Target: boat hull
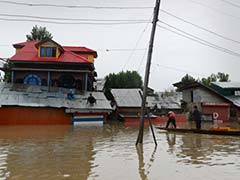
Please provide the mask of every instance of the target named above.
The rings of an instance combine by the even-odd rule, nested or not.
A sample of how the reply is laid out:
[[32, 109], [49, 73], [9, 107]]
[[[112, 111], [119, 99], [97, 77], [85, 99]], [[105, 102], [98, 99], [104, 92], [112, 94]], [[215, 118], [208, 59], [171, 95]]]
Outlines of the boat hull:
[[185, 129], [171, 128], [157, 127], [157, 129], [164, 130], [171, 132], [189, 133], [204, 134], [222, 135], [229, 136], [240, 136], [240, 131], [229, 131], [217, 130], [213, 130], [199, 129], [201, 130], [195, 129]]

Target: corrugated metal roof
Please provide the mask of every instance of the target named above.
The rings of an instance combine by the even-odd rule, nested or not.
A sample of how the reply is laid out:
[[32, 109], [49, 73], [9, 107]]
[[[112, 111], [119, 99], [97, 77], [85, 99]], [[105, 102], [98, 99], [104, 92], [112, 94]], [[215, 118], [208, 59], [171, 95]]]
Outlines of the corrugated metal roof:
[[239, 88], [240, 90], [240, 82], [214, 82], [212, 83], [222, 88], [231, 88], [235, 89]]
[[225, 98], [229, 99], [232, 103], [238, 107], [240, 107], [240, 96], [225, 96]]
[[54, 91], [48, 92], [48, 87], [40, 86], [31, 86], [20, 84], [22, 85], [12, 84], [0, 83], [0, 106], [17, 106], [38, 107], [42, 107], [67, 108], [69, 112], [69, 110], [73, 109], [77, 111], [86, 111], [84, 112], [93, 111], [111, 111], [112, 109], [109, 102], [105, 96], [102, 92], [91, 92], [94, 97], [96, 98], [97, 102], [94, 106], [87, 105], [87, 98], [90, 92], [88, 92], [84, 95], [80, 95], [76, 94], [74, 99], [72, 100], [67, 99], [67, 93], [69, 90], [62, 88], [54, 88]]
[[[28, 42], [19, 43], [14, 45], [15, 47], [17, 46], [21, 46], [22, 48], [13, 56], [8, 60], [12, 61], [10, 60], [17, 61], [36, 61], [41, 62], [39, 61], [48, 62], [58, 62], [82, 63], [90, 63], [88, 59], [85, 57], [70, 51], [73, 47], [69, 47], [69, 49], [65, 51], [62, 52], [61, 56], [57, 57], [58, 58], [46, 57], [38, 57], [38, 49], [34, 46], [37, 44], [42, 42], [38, 41], [26, 41]], [[81, 48], [86, 53], [89, 53], [96, 52], [92, 50], [84, 47], [85, 48]], [[59, 45], [60, 49], [61, 48], [63, 47]], [[78, 47], [77, 47], [78, 51], [80, 48]], [[49, 41], [53, 41], [55, 43], [53, 40], [49, 40]], [[67, 46], [64, 47], [67, 48]], [[95, 57], [97, 56], [96, 54]]]
[[141, 89], [112, 89], [111, 92], [114, 97], [118, 107], [141, 107], [141, 103], [142, 101], [141, 97], [139, 93], [139, 90], [142, 93]]
[[[141, 107], [142, 99], [140, 93], [142, 94], [142, 90], [138, 88], [134, 89], [112, 89], [111, 92], [114, 97], [118, 107]], [[147, 102], [148, 102], [147, 106], [150, 107], [154, 105], [155, 98], [153, 97], [147, 97]]]
[[181, 109], [181, 103], [182, 97], [182, 93], [176, 93], [172, 96], [162, 96], [162, 94], [159, 95], [159, 99], [157, 103], [159, 109]]

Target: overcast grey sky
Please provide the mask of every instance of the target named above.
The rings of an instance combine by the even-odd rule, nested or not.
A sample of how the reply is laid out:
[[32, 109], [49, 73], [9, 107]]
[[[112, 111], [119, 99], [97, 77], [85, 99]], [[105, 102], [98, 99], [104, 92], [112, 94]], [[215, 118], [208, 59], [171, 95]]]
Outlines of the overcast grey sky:
[[[143, 77], [145, 72], [146, 56], [151, 28], [152, 8], [133, 9], [103, 8], [73, 8], [46, 6], [30, 6], [5, 3], [6, 1], [0, 1], [0, 57], [11, 57], [14, 53], [14, 49], [11, 44], [26, 41], [26, 34], [29, 34], [34, 25], [45, 26], [53, 35], [55, 41], [62, 45], [84, 46], [98, 51], [98, 57], [95, 62], [96, 70], [98, 74], [98, 78], [102, 78], [111, 73], [117, 73], [123, 70], [137, 70]], [[152, 61], [149, 85], [157, 91], [163, 90], [172, 87], [172, 84], [178, 81], [187, 73], [197, 78], [208, 76], [212, 73], [223, 72], [229, 74], [232, 81], [240, 81], [239, 73], [240, 61], [240, 0], [161, 0], [161, 9], [159, 19], [166, 24], [159, 22], [158, 25], [168, 28], [168, 30], [158, 26], [156, 32]], [[155, 0], [70, 0], [66, 1], [60, 0], [9, 0], [8, 2], [16, 2], [38, 4], [42, 3], [60, 5], [107, 7], [153, 7], [155, 4]], [[120, 23], [120, 20], [144, 20], [144, 22], [135, 24], [110, 24], [106, 25], [88, 24], [58, 24], [42, 22], [10, 21], [5, 19], [17, 19], [26, 20], [26, 17], [20, 17], [20, 15], [36, 16], [52, 18], [65, 18], [107, 20], [116, 20], [114, 21], [104, 21], [104, 23]], [[81, 22], [79, 21], [69, 21], [45, 19], [45, 21], [70, 22]], [[181, 37], [182, 31], [189, 33]], [[189, 39], [185, 38], [190, 34], [194, 35]], [[17, 17], [11, 17], [5, 15], [18, 15]], [[186, 21], [194, 24], [185, 23]]]

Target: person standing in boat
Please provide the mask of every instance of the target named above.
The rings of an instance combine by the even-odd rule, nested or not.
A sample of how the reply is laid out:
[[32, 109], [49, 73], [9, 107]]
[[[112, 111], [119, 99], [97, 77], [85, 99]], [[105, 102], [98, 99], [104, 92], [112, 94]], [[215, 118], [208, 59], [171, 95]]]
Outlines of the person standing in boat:
[[176, 122], [175, 115], [173, 111], [169, 111], [168, 114], [168, 120], [166, 126], [167, 129], [170, 124], [171, 123], [174, 127], [175, 129], [176, 127]]
[[196, 105], [194, 106], [193, 117], [196, 124], [196, 128], [199, 129], [201, 129], [201, 112], [199, 111], [197, 106]]

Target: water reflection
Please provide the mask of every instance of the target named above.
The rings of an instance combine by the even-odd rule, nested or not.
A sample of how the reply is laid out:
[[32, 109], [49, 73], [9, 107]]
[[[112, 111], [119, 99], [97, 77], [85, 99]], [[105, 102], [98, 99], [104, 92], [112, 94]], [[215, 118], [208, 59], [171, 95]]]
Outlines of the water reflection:
[[136, 148], [135, 144], [138, 133], [138, 127], [128, 127], [118, 122], [113, 124], [107, 124], [102, 127], [91, 126], [87, 127], [57, 126], [46, 126], [0, 127], [0, 179], [9, 179], [13, 180], [26, 179], [42, 180], [75, 179], [117, 180], [128, 179], [169, 179], [171, 176], [171, 180], [200, 179], [199, 173], [206, 173], [206, 179], [237, 179], [240, 175], [240, 137], [230, 137], [193, 134], [165, 133], [156, 133], [158, 143], [158, 147], [154, 149], [155, 145], [153, 141], [151, 132], [147, 127], [144, 132], [144, 145]]
[[[62, 126], [56, 127], [50, 126], [45, 126], [36, 128], [32, 127], [6, 127], [9, 132], [4, 133], [5, 130], [1, 131], [1, 139], [0, 146], [3, 147], [3, 141], [8, 144], [9, 150], [7, 168], [10, 172], [10, 178], [14, 180], [21, 179], [61, 179], [62, 177], [74, 179], [87, 179], [90, 172], [93, 159], [95, 153], [93, 150], [94, 142], [93, 138], [96, 134], [101, 133], [102, 129], [100, 128], [73, 128], [69, 126]], [[1, 162], [0, 169], [2, 169], [4, 164]], [[3, 152], [1, 152], [1, 156], [3, 156]]]
[[176, 143], [176, 134], [172, 133], [168, 134], [170, 133], [166, 133], [167, 141], [167, 142], [169, 146], [169, 152], [173, 153], [174, 151], [174, 146]]
[[147, 180], [147, 176], [145, 170], [145, 166], [143, 152], [143, 147], [142, 145], [138, 145], [136, 148], [137, 150], [139, 165], [139, 169], [138, 167], [140, 177], [142, 178], [140, 179], [144, 179]]
[[[240, 145], [238, 141], [239, 141], [239, 138], [234, 137], [218, 136], [210, 135], [190, 134], [192, 135], [183, 136], [181, 137], [182, 141], [177, 156], [179, 156], [179, 158], [178, 162], [183, 162], [187, 164], [198, 164], [202, 165], [204, 164], [212, 166], [213, 165], [224, 165], [228, 164], [226, 161], [226, 163], [220, 162], [222, 163], [217, 163], [223, 160], [227, 157], [229, 158], [232, 154], [234, 155], [238, 154], [239, 156], [240, 148], [239, 150]], [[232, 164], [232, 162], [229, 163], [230, 164]]]

